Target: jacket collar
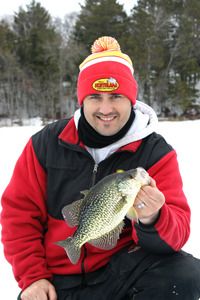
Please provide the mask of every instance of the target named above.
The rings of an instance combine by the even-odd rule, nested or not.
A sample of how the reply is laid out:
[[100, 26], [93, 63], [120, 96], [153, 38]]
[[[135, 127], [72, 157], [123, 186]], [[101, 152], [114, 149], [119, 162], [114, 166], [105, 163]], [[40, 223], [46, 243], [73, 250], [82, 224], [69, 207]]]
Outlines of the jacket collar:
[[76, 145], [78, 145], [84, 148], [86, 148], [80, 140], [78, 134], [78, 132], [75, 125], [74, 118], [74, 117], [70, 119], [70, 120], [66, 126], [58, 137], [60, 139], [66, 143]]
[[[115, 152], [119, 150], [129, 150], [135, 152], [141, 143], [143, 138], [151, 134], [156, 128], [158, 121], [157, 117], [153, 109], [144, 103], [140, 102], [141, 101], [137, 101], [134, 107], [136, 116], [134, 121], [131, 127], [125, 136], [120, 140], [115, 143], [108, 146], [100, 149], [96, 149], [85, 147], [79, 139], [77, 128], [78, 128], [78, 121], [80, 117], [80, 110], [76, 111], [73, 118], [69, 122], [62, 132], [59, 136], [59, 138], [67, 143], [71, 144], [78, 145], [86, 149], [92, 155], [95, 160], [97, 156], [100, 161]], [[94, 160], [98, 163], [99, 161]]]

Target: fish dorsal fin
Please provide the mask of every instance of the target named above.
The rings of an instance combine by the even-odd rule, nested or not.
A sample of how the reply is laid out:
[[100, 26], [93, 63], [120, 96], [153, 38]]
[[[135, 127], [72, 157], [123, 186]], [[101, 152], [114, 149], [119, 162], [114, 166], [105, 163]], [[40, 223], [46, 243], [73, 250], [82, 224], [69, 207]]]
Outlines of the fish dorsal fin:
[[113, 210], [114, 215], [115, 214], [118, 214], [122, 209], [127, 202], [126, 197], [127, 196], [122, 195], [122, 197], [121, 198], [115, 206]]
[[83, 190], [85, 191], [81, 191], [80, 193], [86, 196], [87, 196], [90, 191], [91, 190]]
[[126, 217], [132, 221], [134, 221], [138, 222], [138, 216], [136, 211], [133, 206], [128, 210], [128, 211], [126, 215]]
[[82, 206], [84, 202], [84, 198], [80, 200], [78, 200], [66, 206], [62, 209], [62, 214], [68, 226], [72, 228], [73, 227], [78, 226], [79, 222], [80, 211]]
[[99, 249], [104, 250], [109, 250], [114, 248], [117, 244], [117, 242], [119, 238], [119, 236], [124, 226], [124, 221], [122, 220], [118, 225], [118, 226], [114, 228], [114, 229], [97, 239], [95, 239], [88, 241], [89, 244]]

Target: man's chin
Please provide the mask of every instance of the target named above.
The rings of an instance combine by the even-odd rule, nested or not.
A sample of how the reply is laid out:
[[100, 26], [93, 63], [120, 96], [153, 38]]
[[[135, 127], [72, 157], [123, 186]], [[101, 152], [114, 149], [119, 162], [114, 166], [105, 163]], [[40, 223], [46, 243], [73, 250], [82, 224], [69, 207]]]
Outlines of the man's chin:
[[103, 136], [111, 136], [116, 134], [117, 132], [118, 131], [110, 130], [109, 131], [109, 126], [105, 127], [107, 126], [104, 126], [104, 130], [96, 130], [97, 132]]

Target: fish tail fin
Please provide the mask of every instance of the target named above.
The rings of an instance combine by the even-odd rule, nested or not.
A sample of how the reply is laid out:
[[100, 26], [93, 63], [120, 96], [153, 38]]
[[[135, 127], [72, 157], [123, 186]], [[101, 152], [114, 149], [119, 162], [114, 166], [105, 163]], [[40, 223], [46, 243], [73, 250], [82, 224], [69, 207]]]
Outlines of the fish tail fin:
[[76, 265], [80, 257], [81, 253], [81, 247], [77, 246], [75, 243], [75, 239], [72, 237], [68, 237], [70, 238], [60, 241], [53, 243], [57, 245], [58, 245], [65, 249], [66, 253], [67, 253], [68, 257], [72, 263], [72, 264]]

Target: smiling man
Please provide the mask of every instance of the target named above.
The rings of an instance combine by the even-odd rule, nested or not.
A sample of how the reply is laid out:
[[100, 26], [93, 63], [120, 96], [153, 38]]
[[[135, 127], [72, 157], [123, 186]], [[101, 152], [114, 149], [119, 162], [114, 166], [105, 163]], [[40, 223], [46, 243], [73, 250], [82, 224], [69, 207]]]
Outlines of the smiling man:
[[[2, 197], [2, 239], [6, 259], [12, 264], [15, 277], [22, 291], [18, 298], [22, 300], [83, 300], [87, 299], [98, 300], [114, 299], [119, 300], [131, 299], [144, 300], [197, 300], [200, 296], [200, 261], [181, 250], [189, 238], [190, 230], [190, 209], [182, 189], [182, 181], [175, 151], [163, 138], [155, 132], [157, 121], [156, 113], [147, 105], [136, 100], [137, 84], [133, 76], [132, 62], [128, 56], [122, 53], [116, 40], [109, 37], [103, 37], [94, 42], [91, 53], [80, 66], [77, 91], [80, 108], [75, 113], [73, 118], [61, 120], [49, 125], [31, 137], [16, 164], [12, 178]], [[134, 202], [134, 208], [138, 215], [139, 223], [125, 218], [125, 224], [115, 247], [111, 249], [100, 249], [87, 242], [82, 247], [79, 261], [73, 265], [64, 249], [55, 243], [71, 237], [75, 231], [79, 214], [76, 208], [77, 201], [82, 198], [81, 191], [87, 191], [107, 175], [136, 168], [139, 166], [147, 170], [150, 176], [150, 184], [141, 188]], [[76, 217], [68, 227], [61, 212], [66, 205], [70, 205]], [[127, 201], [122, 193], [122, 203]]]

